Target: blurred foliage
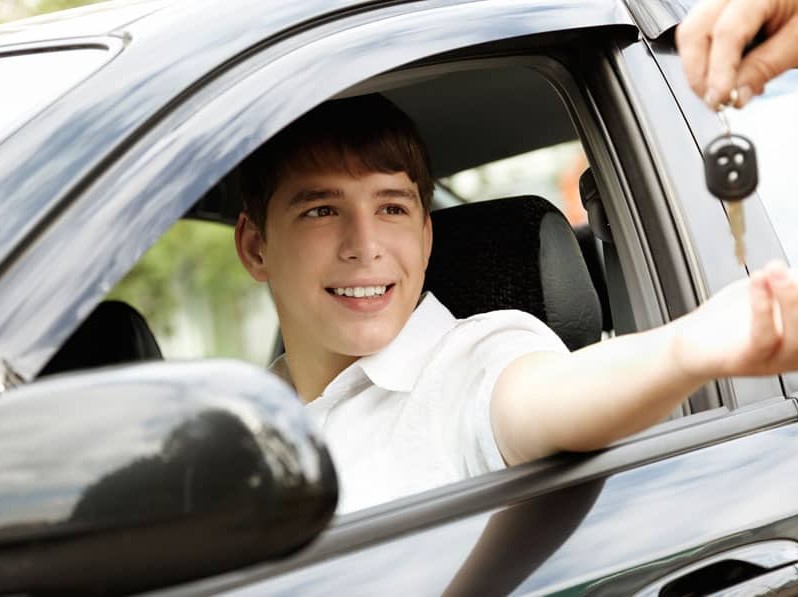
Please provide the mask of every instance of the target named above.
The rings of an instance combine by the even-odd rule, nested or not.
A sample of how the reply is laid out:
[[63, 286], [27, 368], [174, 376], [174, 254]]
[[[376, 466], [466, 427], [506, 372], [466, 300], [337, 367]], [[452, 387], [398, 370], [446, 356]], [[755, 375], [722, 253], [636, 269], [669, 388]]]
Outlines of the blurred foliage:
[[34, 16], [38, 15], [82, 6], [88, 4], [92, 4], [103, 0], [0, 0], [0, 22]]
[[189, 220], [181, 220], [162, 236], [114, 288], [107, 298], [122, 300], [136, 306], [153, 326], [167, 335], [172, 332], [169, 326], [176, 310], [183, 309], [188, 300], [198, 299], [206, 303], [219, 322], [240, 321], [244, 300], [249, 294], [259, 288], [240, 263], [236, 254], [232, 228], [225, 225]]
[[49, 12], [53, 12], [90, 4], [96, 3], [103, 0], [41, 0], [34, 6], [34, 10], [33, 14], [41, 14]]

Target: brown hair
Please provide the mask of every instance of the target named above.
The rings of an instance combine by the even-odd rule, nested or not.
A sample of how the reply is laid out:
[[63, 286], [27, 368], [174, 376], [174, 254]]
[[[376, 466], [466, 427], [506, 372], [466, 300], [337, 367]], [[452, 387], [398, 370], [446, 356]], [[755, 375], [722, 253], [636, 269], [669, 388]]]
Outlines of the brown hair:
[[371, 172], [395, 173], [404, 171], [418, 187], [423, 208], [429, 212], [434, 186], [427, 150], [412, 120], [392, 103], [381, 95], [374, 94], [324, 102], [303, 116], [260, 147], [243, 162], [241, 170], [244, 210], [261, 232], [265, 230], [266, 211], [269, 200], [282, 180], [294, 172], [319, 171], [344, 172], [356, 177]]

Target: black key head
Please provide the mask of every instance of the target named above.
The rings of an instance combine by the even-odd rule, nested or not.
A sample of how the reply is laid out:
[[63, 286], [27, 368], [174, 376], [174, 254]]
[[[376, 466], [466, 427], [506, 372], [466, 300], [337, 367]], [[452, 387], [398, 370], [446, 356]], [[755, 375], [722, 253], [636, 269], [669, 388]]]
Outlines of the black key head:
[[704, 160], [706, 183], [709, 190], [717, 198], [728, 201], [735, 201], [744, 199], [754, 192], [758, 183], [758, 177], [756, 155], [753, 143], [744, 136], [735, 134], [721, 135], [711, 142], [704, 151]]

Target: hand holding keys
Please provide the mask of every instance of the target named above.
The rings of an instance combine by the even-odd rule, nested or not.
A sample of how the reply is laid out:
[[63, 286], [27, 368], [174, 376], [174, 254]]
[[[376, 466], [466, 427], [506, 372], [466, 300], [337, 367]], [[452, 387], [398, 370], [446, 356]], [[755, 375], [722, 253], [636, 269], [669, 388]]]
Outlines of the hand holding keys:
[[[745, 227], [742, 200], [752, 194], [758, 183], [756, 155], [753, 143], [742, 135], [732, 134], [724, 112], [727, 106], [723, 104], [720, 108], [727, 132], [712, 141], [704, 150], [704, 160], [706, 183], [709, 190], [715, 197], [726, 202], [729, 223], [734, 240], [736, 257], [742, 266], [745, 262], [745, 248], [744, 239]], [[736, 90], [733, 90], [729, 105], [736, 104]]]

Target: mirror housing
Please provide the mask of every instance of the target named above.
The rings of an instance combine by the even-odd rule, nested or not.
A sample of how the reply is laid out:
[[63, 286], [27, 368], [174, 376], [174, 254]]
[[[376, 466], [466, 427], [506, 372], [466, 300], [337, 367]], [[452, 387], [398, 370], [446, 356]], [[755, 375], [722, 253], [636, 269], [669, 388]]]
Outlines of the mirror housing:
[[336, 475], [328, 452], [309, 420], [297, 395], [271, 372], [235, 361], [188, 361], [116, 367], [50, 377], [0, 395], [0, 593], [128, 593], [196, 579], [291, 554], [307, 544], [326, 527], [334, 513], [338, 495]]

